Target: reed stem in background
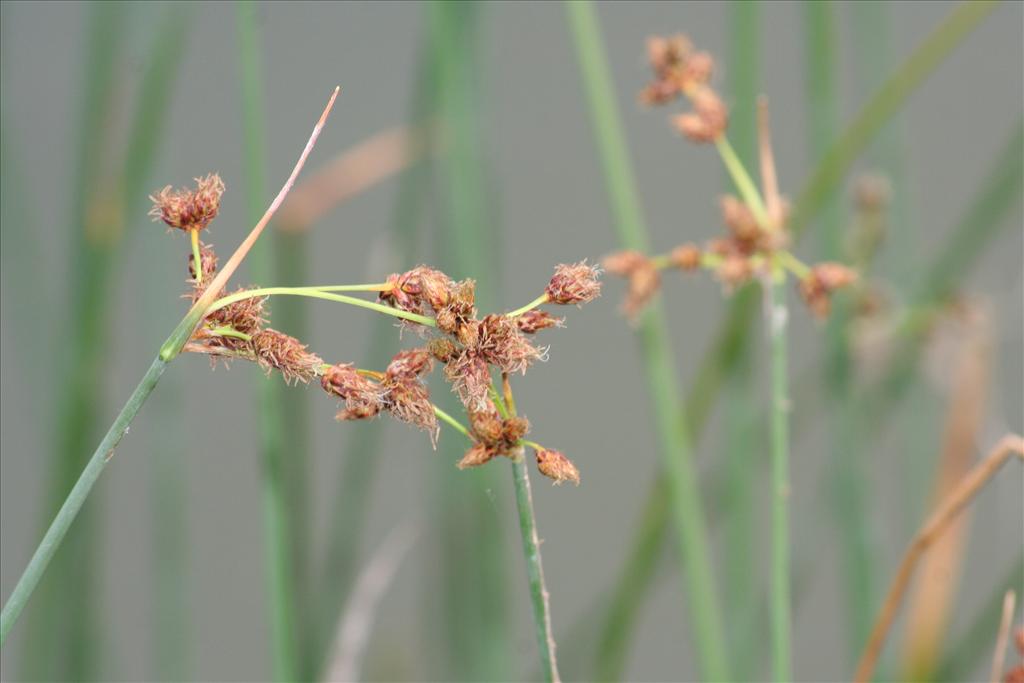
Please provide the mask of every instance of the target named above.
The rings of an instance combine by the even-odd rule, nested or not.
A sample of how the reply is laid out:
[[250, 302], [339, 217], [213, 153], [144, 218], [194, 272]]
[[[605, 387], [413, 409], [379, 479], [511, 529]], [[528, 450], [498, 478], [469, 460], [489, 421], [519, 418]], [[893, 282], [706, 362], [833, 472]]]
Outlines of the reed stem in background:
[[[437, 116], [442, 152], [439, 158], [440, 216], [436, 259], [441, 269], [457, 278], [478, 274], [476, 300], [482, 310], [493, 309], [500, 272], [493, 247], [499, 220], [487, 182], [488, 171], [483, 154], [486, 147], [480, 107], [487, 100], [480, 90], [483, 53], [478, 46], [481, 16], [491, 6], [436, 1], [427, 8], [434, 65], [437, 70]], [[482, 468], [473, 472], [459, 472], [453, 468], [435, 468], [435, 476], [440, 538], [438, 546], [441, 589], [438, 593], [443, 622], [441, 650], [447, 654], [449, 667], [445, 677], [484, 680], [515, 678], [508, 599], [508, 552], [493, 492], [503, 490], [496, 469]], [[441, 403], [442, 408], [455, 406], [451, 393]], [[439, 449], [455, 460], [450, 444]]]
[[792, 629], [789, 551], [790, 553], [788, 502], [789, 494], [789, 415], [787, 342], [788, 310], [785, 303], [786, 291], [785, 278], [781, 278], [769, 288], [769, 318], [771, 357], [772, 396], [771, 400], [772, 516], [772, 639], [774, 680], [782, 682], [792, 680], [791, 645]]
[[[58, 335], [75, 340], [63, 357], [67, 364], [57, 369], [61, 387], [52, 434], [49, 489], [43, 497], [42, 519], [47, 521], [68, 494], [88, 460], [80, 444], [93, 443], [101, 434], [97, 416], [103, 405], [103, 378], [106, 373], [106, 342], [110, 312], [110, 283], [116, 261], [113, 255], [121, 236], [120, 225], [92, 225], [87, 217], [101, 204], [101, 191], [109, 207], [111, 184], [103, 186], [97, 160], [106, 158], [113, 131], [104, 123], [111, 117], [116, 68], [135, 17], [131, 11], [121, 12], [112, 4], [98, 3], [88, 9], [88, 28], [81, 83], [81, 98], [72, 139], [76, 139], [69, 221], [70, 236], [68, 289], [72, 294]], [[85, 513], [75, 539], [56, 558], [56, 569], [41, 588], [40, 600], [33, 611], [22, 668], [25, 679], [50, 679], [97, 678], [103, 627], [95, 612], [100, 522], [98, 511]]]
[[[820, 207], [814, 198], [820, 193], [827, 192], [840, 183], [861, 150], [873, 141], [892, 115], [896, 114], [915, 90], [967, 36], [979, 20], [970, 10], [954, 11], [922, 42], [869, 99], [858, 115], [844, 130], [823, 161], [810, 176], [813, 180], [800, 195], [812, 203], [805, 209], [797, 208], [796, 213], [804, 216], [804, 224], [816, 215]], [[700, 362], [698, 379], [689, 393], [686, 407], [687, 421], [697, 432], [697, 425], [703, 424], [717, 399], [723, 377], [731, 371], [731, 364], [720, 364], [718, 359], [730, 356], [726, 349], [734, 348], [736, 341], [749, 337], [751, 325], [757, 310], [757, 298], [738, 296], [728, 306], [726, 319]], [[616, 583], [613, 604], [622, 604], [618, 598], [627, 594], [642, 595], [649, 587], [654, 571], [626, 571], [633, 568], [650, 568], [654, 566], [652, 557], [639, 557], [638, 553], [659, 554], [663, 548], [660, 542], [645, 543], [637, 541]], [[643, 515], [645, 522], [638, 538], [667, 538], [662, 531], [668, 527], [668, 487], [658, 480], [652, 484]], [[629, 204], [635, 197], [626, 196], [612, 203], [615, 212], [622, 208], [628, 220]], [[970, 247], [975, 253], [987, 242], [992, 233], [988, 232]], [[628, 636], [628, 629], [614, 628], [609, 624], [604, 633], [617, 633], [622, 638]], [[622, 170], [613, 166], [605, 171], [617, 177]], [[952, 276], [956, 280], [963, 275], [963, 268], [957, 267]], [[1017, 192], [1006, 190], [1001, 195], [1016, 196]], [[639, 601], [628, 610], [635, 612]], [[801, 225], [793, 226], [799, 234]], [[1002, 183], [1004, 191], [1010, 185]]]
[[929, 517], [912, 540], [900, 564], [877, 618], [854, 676], [855, 683], [865, 683], [871, 679], [886, 637], [919, 560], [981, 489], [998, 471], [1009, 458], [1015, 455], [1024, 461], [1024, 438], [1013, 434], [1008, 434], [1000, 440], [984, 459], [967, 474], [957, 486]]
[[[756, 556], [755, 514], [753, 510], [755, 459], [757, 453], [755, 424], [759, 410], [756, 400], [753, 336], [744, 334], [736, 339], [735, 353], [728, 368], [721, 369], [726, 376], [723, 397], [726, 429], [725, 444], [725, 465], [721, 469], [725, 474], [725, 537], [726, 549], [724, 601], [729, 620], [728, 635], [734, 674], [738, 680], [750, 680], [756, 669], [756, 654], [753, 642], [757, 637]], [[728, 90], [731, 94], [730, 113], [731, 138], [738, 157], [749, 168], [756, 160], [756, 116], [760, 57], [759, 2], [735, 0], [729, 4]], [[760, 292], [755, 285], [746, 285], [732, 295], [738, 299], [751, 300], [744, 307], [756, 306]], [[690, 422], [696, 446], [698, 429]]]
[[[290, 681], [302, 678], [300, 643], [305, 643], [297, 602], [297, 578], [291, 534], [294, 527], [291, 518], [295, 501], [290, 499], [286, 475], [288, 465], [285, 450], [287, 440], [283, 423], [284, 389], [281, 382], [259, 378], [256, 390], [260, 448], [263, 464], [263, 508], [270, 636], [274, 681]], [[260, 217], [266, 186], [262, 83], [260, 57], [260, 35], [256, 14], [257, 8], [251, 1], [238, 4], [238, 34], [242, 114], [244, 173], [249, 222], [255, 222]], [[273, 278], [272, 256], [267, 243], [254, 246], [249, 256], [249, 266], [252, 278], [258, 282], [267, 282]]]
[[[857, 430], [856, 409], [851, 399], [852, 386], [851, 351], [849, 347], [849, 327], [851, 320], [851, 299], [844, 293], [838, 293], [826, 326], [826, 347], [824, 369], [821, 379], [828, 402], [830, 477], [827, 497], [838, 535], [842, 569], [845, 628], [849, 644], [849, 657], [854, 657], [870, 626], [870, 598], [873, 594], [872, 553], [864, 501], [867, 485], [861, 459], [856, 457]], [[820, 0], [803, 4], [808, 125], [808, 146], [813, 164], [821, 163], [831, 146], [835, 144], [839, 121], [837, 34], [834, 6]], [[822, 260], [844, 260], [844, 218], [838, 184], [822, 196], [819, 249]]]
[[[675, 380], [676, 374], [661, 302], [655, 302], [641, 320], [639, 332], [666, 474], [669, 481], [671, 508], [678, 530], [685, 592], [695, 639], [694, 648], [702, 678], [725, 681], [729, 677], [723, 637], [722, 617], [714, 581], [713, 562], [706, 533], [702, 503], [691, 460], [688, 426], [682, 419], [683, 403]], [[617, 230], [623, 247], [649, 252], [649, 244], [616, 103], [595, 9], [590, 2], [570, 1], [566, 6], [590, 108], [591, 115]]]
[[[384, 423], [375, 421], [355, 429], [346, 447], [331, 517], [331, 522], [319, 593], [323, 607], [318, 616], [320, 631], [315, 658], [321, 668], [325, 665], [329, 651], [333, 627], [349, 595], [355, 576], [362, 536], [381, 450]], [[426, 162], [420, 162], [417, 167], [409, 169], [400, 179], [390, 229], [397, 251], [397, 266], [401, 272], [413, 266], [417, 250], [416, 229], [425, 213], [424, 209], [428, 168]], [[427, 50], [421, 45], [412, 96], [410, 120], [428, 141], [427, 146], [433, 148], [433, 128], [425, 125], [435, 107], [436, 68]], [[394, 321], [382, 316], [373, 323], [363, 367], [377, 368], [386, 366], [393, 354], [389, 345], [394, 333]], [[418, 144], [411, 136], [406, 144], [410, 149]]]

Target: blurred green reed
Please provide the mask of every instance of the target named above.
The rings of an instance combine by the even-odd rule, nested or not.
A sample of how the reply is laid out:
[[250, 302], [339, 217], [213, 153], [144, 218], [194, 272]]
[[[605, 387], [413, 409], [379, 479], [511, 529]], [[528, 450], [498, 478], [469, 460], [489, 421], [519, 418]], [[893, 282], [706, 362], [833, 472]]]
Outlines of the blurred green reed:
[[[756, 441], [754, 429], [759, 411], [754, 363], [754, 335], [744, 333], [735, 339], [735, 355], [731, 358], [722, 392], [725, 425], [724, 486], [725, 591], [726, 627], [733, 660], [733, 673], [737, 680], [751, 680], [757, 665], [754, 640], [759, 637], [756, 556], [755, 512], [753, 506]], [[730, 14], [726, 72], [730, 99], [730, 140], [744, 166], [749, 169], [757, 168], [756, 125], [760, 54], [759, 4], [754, 2], [734, 2], [729, 5]], [[732, 294], [744, 310], [756, 307], [761, 292], [752, 282]], [[724, 189], [732, 191], [732, 181], [726, 177]]]
[[[684, 402], [675, 380], [675, 364], [661, 301], [655, 301], [642, 317], [638, 330], [651, 396], [670, 502], [664, 509], [672, 514], [679, 536], [680, 564], [684, 569], [684, 589], [696, 642], [694, 651], [702, 677], [717, 680], [728, 680], [728, 666], [723, 638], [722, 615], [715, 586], [712, 558], [705, 529], [704, 512], [692, 462], [688, 425], [681, 418]], [[595, 8], [588, 2], [578, 0], [566, 4], [569, 21], [577, 52], [618, 236], [623, 248], [651, 252], [616, 100]]]
[[[123, 37], [135, 22], [132, 10], [110, 3], [97, 3], [89, 7], [91, 25], [83, 81], [83, 99], [78, 116], [78, 148], [70, 213], [73, 232], [70, 269], [71, 313], [65, 318], [71, 322], [63, 334], [76, 340], [61, 364], [67, 390], [62, 395], [52, 465], [54, 478], [43, 515], [47, 523], [76, 480], [88, 457], [80, 444], [98, 441], [104, 379], [109, 359], [106, 353], [112, 294], [111, 286], [125, 241], [141, 218], [152, 167], [164, 137], [163, 130], [184, 46], [188, 12], [182, 7], [168, 10], [146, 57], [127, 140], [122, 146], [110, 125], [114, 94], [120, 89], [114, 75], [122, 54]], [[90, 679], [102, 676], [104, 620], [96, 618], [97, 591], [95, 573], [100, 546], [96, 502], [79, 518], [74, 537], [56, 557], [48, 578], [43, 580], [30, 625], [21, 669], [25, 678], [63, 678]], [[112, 157], [123, 148], [123, 159]]]
[[[357, 565], [374, 482], [382, 453], [383, 421], [374, 421], [353, 426], [350, 442], [345, 446], [327, 540], [327, 548], [318, 586], [322, 608], [317, 616], [319, 630], [314, 660], [320, 668], [324, 665], [338, 618], [344, 607], [357, 574]], [[417, 229], [424, 224], [423, 218], [426, 213], [426, 193], [431, 170], [429, 161], [420, 160], [404, 172], [400, 179], [390, 229], [397, 256], [397, 267], [400, 272], [415, 265], [418, 251]], [[427, 124], [436, 106], [436, 69], [428, 41], [426, 45], [421, 46], [411, 100], [411, 111], [408, 124], [417, 131], [409, 140], [409, 155], [424, 142], [419, 136], [427, 138], [427, 149], [433, 149], [433, 128]], [[384, 368], [393, 355], [394, 323], [389, 317], [375, 316], [364, 355], [364, 368]]]
[[[825, 356], [821, 376], [830, 433], [829, 444], [831, 478], [826, 487], [841, 554], [845, 627], [849, 641], [848, 664], [852, 663], [871, 626], [874, 589], [873, 570], [875, 560], [865, 508], [867, 485], [862, 459], [855, 457], [858, 427], [851, 398], [853, 380], [849, 337], [853, 300], [843, 292], [835, 297], [832, 313], [827, 321]], [[819, 164], [836, 141], [839, 125], [839, 97], [838, 38], [834, 5], [820, 0], [803, 4], [805, 45], [804, 54], [808, 116], [808, 146], [813, 164]], [[819, 255], [822, 260], [847, 261], [848, 226], [852, 224], [843, 208], [841, 188], [838, 184], [822, 195], [822, 218], [813, 231], [819, 238]]]
[[[899, 110], [911, 94], [993, 7], [992, 3], [964, 3], [953, 10], [892, 73], [869, 99], [827, 152], [801, 192], [793, 213], [792, 228], [798, 236], [841, 181], [858, 156]], [[668, 487], [659, 480], [654, 483], [642, 516], [643, 522], [633, 549], [613, 590], [610, 612], [614, 619], [606, 622], [601, 650], [610, 667], [598, 666], [607, 678], [620, 678], [628, 629], [615, 625], [620, 618], [635, 622], [635, 612], [654, 575], [655, 558], [661, 551], [661, 544], [668, 521]], [[728, 377], [738, 357], [736, 350], [749, 333], [757, 302], [755, 297], [733, 298], [727, 310], [726, 321], [698, 366], [699, 372], [687, 400], [686, 420], [696, 434], [717, 398], [723, 377]], [[605, 71], [597, 78], [607, 81], [611, 79], [602, 59], [596, 67], [581, 60], [586, 82], [588, 70]], [[570, 17], [583, 4], [569, 1]], [[613, 208], [629, 207], [627, 202], [616, 201], [613, 189]], [[609, 173], [623, 174], [613, 163]], [[627, 600], [629, 596], [637, 598], [630, 606]], [[595, 107], [592, 116], [600, 115]]]
[[[433, 59], [437, 73], [437, 121], [442, 150], [439, 159], [440, 217], [435, 256], [440, 268], [455, 278], [477, 277], [477, 302], [483, 311], [495, 307], [500, 276], [491, 248], [499, 219], [487, 183], [482, 116], [480, 22], [487, 5], [436, 1], [427, 9]], [[443, 642], [438, 644], [447, 653], [448, 667], [442, 677], [475, 680], [499, 680], [514, 677], [508, 586], [523, 584], [511, 582], [503, 519], [491, 496], [507, 501], [501, 468], [480, 468], [476, 471], [459, 471], [452, 467], [438, 467], [435, 473], [435, 499], [438, 534], [441, 616]], [[443, 462], [456, 462], [464, 444], [453, 439], [442, 439], [439, 449]], [[453, 408], [452, 394], [439, 401], [443, 408]]]
[[[293, 543], [295, 524], [290, 517], [297, 508], [290, 496], [286, 471], [291, 454], [291, 436], [284, 429], [284, 385], [277, 377], [271, 381], [258, 378], [256, 391], [261, 455], [263, 462], [263, 494], [268, 611], [274, 681], [290, 681], [304, 678], [300, 651], [305, 624], [299, 611], [296, 565], [297, 553]], [[261, 43], [255, 3], [245, 2], [238, 5], [238, 36], [242, 94], [243, 162], [248, 223], [255, 224], [263, 214], [266, 204], [266, 165], [263, 87], [260, 57]], [[272, 244], [264, 241], [253, 248], [248, 257], [251, 276], [256, 283], [274, 282]]]

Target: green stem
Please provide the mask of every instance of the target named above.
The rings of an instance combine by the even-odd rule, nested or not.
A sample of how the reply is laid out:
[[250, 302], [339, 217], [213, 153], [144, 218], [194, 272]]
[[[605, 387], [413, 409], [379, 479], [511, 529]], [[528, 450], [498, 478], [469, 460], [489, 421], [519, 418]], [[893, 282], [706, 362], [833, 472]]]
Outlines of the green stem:
[[[688, 426], [682, 421], [683, 403], [675, 380], [676, 374], [663, 309], [656, 301], [640, 322], [639, 333], [666, 478], [679, 540], [685, 592], [695, 639], [698, 662], [703, 678], [720, 681], [729, 679], [721, 617], [700, 491], [697, 486], [691, 455]], [[648, 240], [615, 97], [595, 9], [589, 1], [566, 2], [567, 12], [589, 101], [592, 119], [616, 226], [623, 248], [649, 252]]]
[[765, 227], [770, 225], [769, 217], [764, 203], [756, 186], [725, 135], [724, 134], [716, 140], [716, 146], [725, 165], [744, 201], [751, 210], [760, 226]]
[[154, 361], [132, 394], [97, 448], [52, 522], [0, 613], [0, 647], [6, 640], [7, 636], [32, 593], [100, 475], [113, 455], [114, 450], [127, 431], [130, 424], [158, 382], [167, 364], [159, 356]]
[[[291, 681], [305, 678], [301, 665], [300, 649], [307, 643], [297, 598], [300, 587], [298, 571], [302, 561], [293, 542], [295, 527], [292, 516], [301, 501], [289, 500], [287, 473], [291, 464], [287, 457], [287, 437], [284, 430], [283, 412], [285, 403], [284, 388], [277, 382], [260, 382], [256, 389], [256, 410], [259, 420], [259, 449], [262, 461], [262, 497], [266, 583], [265, 593], [268, 597], [268, 616], [274, 681]], [[245, 190], [249, 222], [256, 223], [262, 214], [266, 183], [265, 127], [263, 123], [264, 108], [260, 58], [261, 36], [254, 2], [243, 2], [237, 6], [237, 37], [239, 50]], [[258, 281], [266, 281], [273, 276], [271, 244], [264, 242], [255, 244], [248, 257], [252, 276]], [[207, 314], [215, 310], [220, 302], [214, 302]]]
[[433, 410], [437, 417], [462, 434], [473, 441], [473, 437], [467, 428], [457, 420], [438, 406], [434, 405]]
[[200, 249], [199, 242], [199, 230], [190, 230], [190, 237], [193, 259], [193, 265], [195, 273], [195, 280], [197, 284], [201, 284], [203, 275]]
[[774, 680], [780, 683], [792, 680], [791, 655], [791, 616], [788, 500], [789, 496], [788, 429], [787, 331], [787, 317], [785, 277], [777, 280], [770, 286], [769, 311], [770, 342], [772, 359], [772, 398], [771, 402], [772, 420], [771, 436], [772, 482], [772, 590], [771, 633]]
[[[545, 584], [541, 555], [527, 462], [521, 455], [513, 460], [512, 467], [519, 521], [524, 557], [526, 562], [532, 609], [537, 640], [544, 677], [549, 683], [560, 680], [556, 657], [556, 645], [553, 632], [548, 591]], [[511, 417], [516, 415], [515, 403], [506, 375], [503, 379], [505, 390], [506, 407]]]
[[241, 291], [221, 298], [214, 302], [205, 314], [208, 315], [233, 303], [250, 298], [275, 295], [301, 296], [343, 303], [363, 308], [436, 328], [436, 322], [433, 318], [397, 309], [381, 304], [339, 294], [335, 294], [309, 287], [269, 287]]
[[549, 301], [547, 293], [543, 294], [527, 304], [511, 312], [505, 314], [506, 317], [513, 318], [517, 317]]

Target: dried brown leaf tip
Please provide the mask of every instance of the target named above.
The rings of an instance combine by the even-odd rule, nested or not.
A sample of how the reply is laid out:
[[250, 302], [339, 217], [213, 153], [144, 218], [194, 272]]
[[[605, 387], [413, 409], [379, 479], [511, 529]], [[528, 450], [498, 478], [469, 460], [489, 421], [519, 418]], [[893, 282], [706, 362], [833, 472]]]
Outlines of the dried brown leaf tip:
[[221, 199], [225, 186], [219, 175], [212, 173], [204, 177], [195, 178], [196, 185], [195, 189], [183, 188], [175, 191], [169, 185], [149, 197], [154, 204], [149, 214], [153, 219], [162, 221], [170, 227], [186, 231], [200, 231], [206, 228], [219, 212]]
[[555, 272], [545, 291], [550, 302], [561, 305], [580, 304], [589, 302], [600, 295], [601, 285], [599, 279], [600, 269], [583, 261], [575, 264], [561, 264], [556, 267]]
[[579, 469], [560, 451], [548, 449], [537, 449], [536, 454], [537, 467], [541, 474], [553, 480], [554, 484], [569, 482], [579, 485], [580, 481]]
[[835, 291], [850, 286], [858, 280], [857, 273], [843, 264], [831, 262], [825, 262], [816, 265], [810, 270], [809, 274], [799, 282], [799, 291], [804, 301], [815, 316], [821, 319], [827, 317], [831, 309], [831, 296]]

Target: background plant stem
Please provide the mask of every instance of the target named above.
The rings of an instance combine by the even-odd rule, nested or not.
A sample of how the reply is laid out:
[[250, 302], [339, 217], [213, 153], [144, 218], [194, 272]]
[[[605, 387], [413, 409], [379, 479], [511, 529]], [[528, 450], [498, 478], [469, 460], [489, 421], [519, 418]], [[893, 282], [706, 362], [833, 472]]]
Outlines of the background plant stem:
[[[440, 201], [441, 216], [436, 253], [440, 267], [454, 278], [477, 277], [476, 300], [481, 311], [494, 309], [500, 267], [493, 257], [493, 236], [500, 219], [490, 199], [481, 106], [486, 100], [480, 89], [483, 53], [479, 47], [481, 15], [491, 6], [436, 1], [429, 6], [428, 15], [434, 64], [437, 71], [437, 116], [441, 153], [439, 164], [442, 179]], [[479, 680], [516, 678], [509, 621], [507, 548], [493, 492], [505, 490], [499, 482], [497, 468], [483, 468], [470, 472], [442, 466], [435, 469], [440, 540], [440, 591], [432, 590], [440, 596], [443, 628], [442, 644], [448, 660], [443, 677]], [[456, 462], [464, 445], [451, 439], [439, 449], [446, 462]], [[456, 412], [451, 394], [438, 401], [450, 413]], [[467, 649], [466, 642], [479, 644]]]
[[[678, 530], [685, 591], [695, 638], [695, 653], [703, 679], [722, 680], [728, 679], [720, 609], [714, 580], [713, 562], [706, 534], [703, 509], [690, 456], [690, 442], [687, 426], [682, 419], [683, 408], [662, 308], [656, 301], [642, 318], [639, 332], [666, 475], [669, 482], [671, 508]], [[589, 2], [576, 1], [566, 4], [583, 78], [611, 204], [622, 247], [646, 252], [650, 250], [617, 108], [595, 9]]]
[[772, 417], [771, 440], [772, 474], [772, 595], [771, 624], [774, 680], [781, 682], [792, 680], [792, 630], [790, 576], [790, 555], [788, 500], [790, 495], [789, 470], [789, 414], [787, 340], [788, 310], [786, 304], [785, 277], [770, 286], [769, 313], [770, 342], [772, 362], [772, 392], [771, 405]]
[[[852, 400], [851, 352], [848, 338], [852, 303], [846, 293], [837, 293], [827, 324], [824, 370], [821, 379], [826, 397], [831, 435], [829, 468], [833, 473], [828, 485], [830, 506], [840, 544], [845, 626], [850, 646], [849, 655], [852, 660], [871, 627], [870, 601], [863, 598], [873, 595], [873, 556], [864, 506], [867, 485], [861, 459], [856, 457], [857, 431], [855, 409]], [[813, 164], [821, 163], [831, 146], [835, 143], [839, 121], [837, 41], [834, 6], [820, 0], [803, 4], [808, 121], [808, 146]], [[837, 184], [821, 199], [822, 213], [817, 232], [821, 260], [848, 262], [844, 247], [844, 214], [840, 200], [840, 188]]]
[[[291, 512], [295, 509], [289, 496], [286, 466], [282, 387], [280, 380], [258, 378], [257, 397], [260, 447], [263, 463], [263, 507], [270, 637], [274, 680], [291, 681], [303, 678], [298, 644], [304, 641], [296, 603], [296, 568], [293, 563], [293, 550]], [[256, 6], [248, 1], [238, 5], [238, 32], [243, 111], [241, 116], [244, 139], [243, 153], [249, 223], [256, 223], [262, 214], [266, 186], [262, 87]], [[272, 278], [272, 257], [265, 242], [254, 247], [249, 255], [249, 267], [254, 280], [266, 282]]]

